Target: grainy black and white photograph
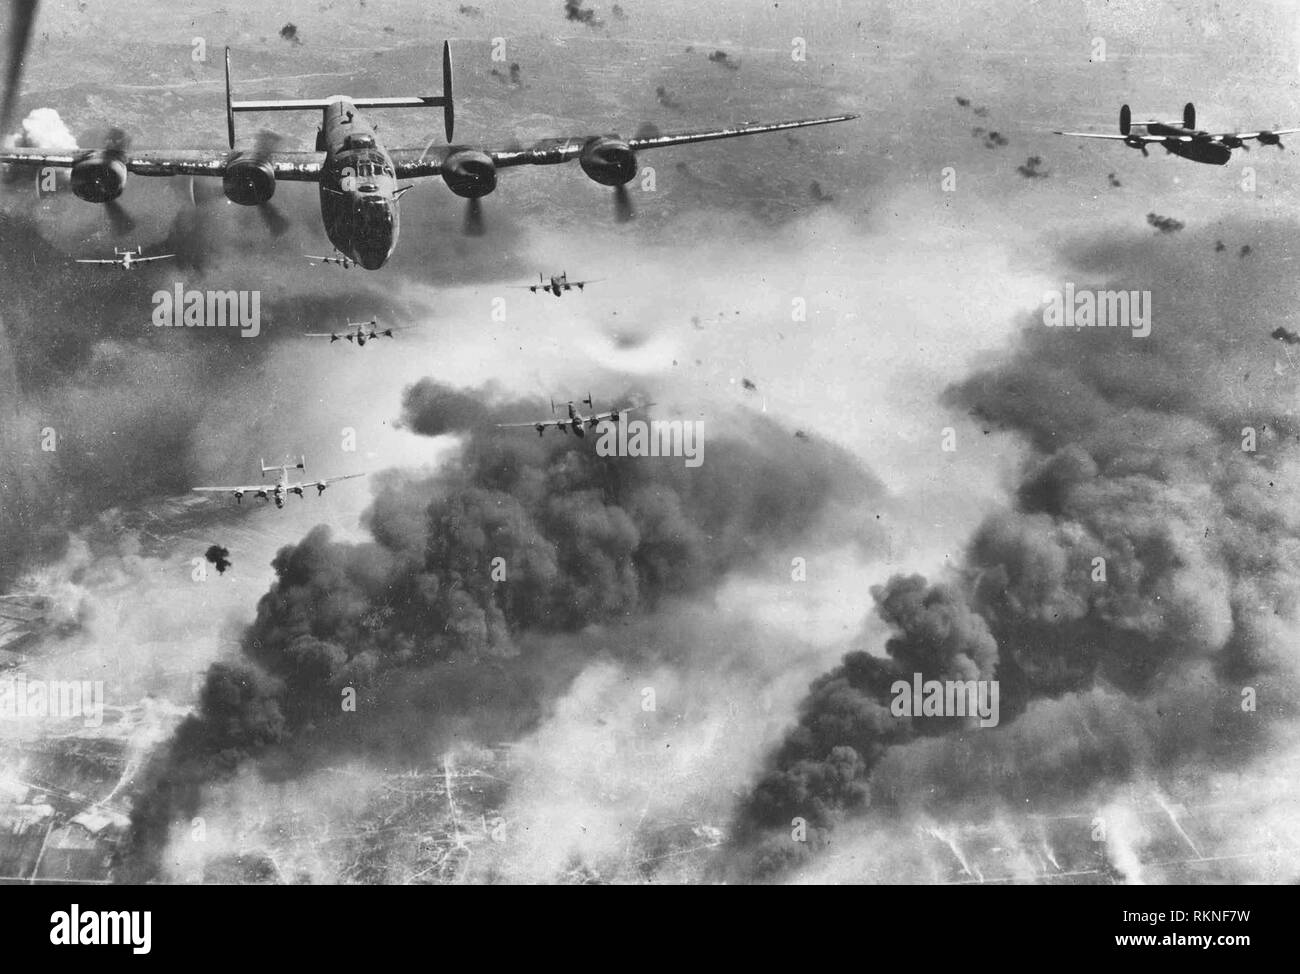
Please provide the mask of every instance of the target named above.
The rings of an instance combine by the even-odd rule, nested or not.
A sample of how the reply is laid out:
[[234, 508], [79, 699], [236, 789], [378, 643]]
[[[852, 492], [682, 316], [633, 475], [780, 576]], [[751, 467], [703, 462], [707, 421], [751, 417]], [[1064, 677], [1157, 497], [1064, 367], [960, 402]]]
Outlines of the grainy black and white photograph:
[[[2, 0], [0, 51], [0, 882], [18, 885], [1276, 885], [1300, 882], [1300, 189], [1300, 8], [1291, 2], [974, 0], [525, 0], [221, 0]], [[110, 943], [75, 907], [52, 918], [51, 943]]]

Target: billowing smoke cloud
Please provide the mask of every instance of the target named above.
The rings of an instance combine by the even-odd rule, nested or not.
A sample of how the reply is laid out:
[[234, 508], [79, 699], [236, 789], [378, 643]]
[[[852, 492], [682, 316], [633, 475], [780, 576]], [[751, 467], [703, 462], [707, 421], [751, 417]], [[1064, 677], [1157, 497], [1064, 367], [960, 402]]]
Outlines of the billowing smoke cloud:
[[489, 398], [496, 398], [492, 389], [475, 392], [465, 392], [432, 380], [423, 380], [406, 390], [403, 422], [416, 433], [429, 436], [466, 432], [488, 421], [491, 410], [487, 404]]
[[35, 109], [24, 119], [19, 130], [7, 139], [6, 143], [12, 147], [25, 147], [58, 150], [73, 149], [77, 147], [76, 138], [63, 121], [56, 109], [46, 107]]
[[[599, 644], [559, 636], [652, 614], [668, 601], [703, 598], [734, 573], [762, 570], [793, 542], [810, 549], [856, 542], [866, 551], [877, 543], [866, 502], [880, 494], [880, 486], [845, 453], [821, 441], [799, 443], [766, 419], [737, 417], [709, 441], [707, 463], [691, 470], [677, 457], [599, 457], [590, 439], [491, 429], [492, 422], [537, 416], [540, 403], [494, 403], [491, 389], [465, 393], [426, 380], [406, 391], [403, 424], [429, 436], [460, 432], [466, 437], [460, 457], [433, 476], [388, 475], [365, 518], [372, 542], [340, 544], [322, 527], [279, 553], [274, 563], [277, 579], [243, 640], [243, 661], [213, 667], [196, 717], [186, 722], [154, 770], [155, 788], [138, 807], [135, 866], [149, 870], [174, 816], [194, 813], [204, 784], [226, 777], [242, 761], [276, 746], [291, 766], [310, 767], [312, 753], [336, 756], [346, 750], [416, 759], [455, 740], [488, 741], [520, 734], [599, 651], [619, 656], [619, 640]], [[339, 703], [351, 692], [361, 721]]]
[[[77, 140], [54, 108], [37, 108], [28, 114], [17, 131], [4, 134], [0, 143], [7, 147], [18, 147], [44, 149], [54, 151], [77, 148]], [[31, 182], [37, 177], [32, 171], [6, 166], [0, 166], [0, 182], [9, 187], [24, 181]], [[67, 187], [67, 170], [54, 170], [40, 175], [43, 190]]]
[[[1127, 237], [1083, 242], [1065, 255], [1068, 276], [1088, 275], [1155, 294], [1158, 325], [1145, 343], [1114, 329], [1083, 330], [1064, 338], [1030, 316], [1016, 354], [950, 389], [947, 404], [978, 416], [982, 426], [1014, 431], [1033, 446], [1011, 508], [988, 518], [970, 542], [963, 564], [940, 583], [899, 576], [873, 590], [879, 616], [894, 633], [877, 656], [869, 640], [813, 685], [794, 727], [741, 808], [729, 865], [743, 876], [775, 876], [814, 860], [834, 830], [836, 848], [856, 847], [863, 858], [813, 874], [844, 879], [926, 877], [924, 845], [938, 839], [958, 875], [978, 879], [958, 840], [974, 825], [1005, 830], [1002, 848], [1029, 843], [1038, 817], [1079, 819], [1086, 848], [1088, 823], [1098, 816], [1114, 825], [1100, 870], [1113, 878], [1138, 882], [1159, 872], [1138, 865], [1153, 837], [1122, 826], [1132, 812], [1125, 789], [1146, 788], [1164, 809], [1169, 790], [1188, 803], [1203, 797], [1205, 778], [1265, 757], [1264, 743], [1294, 737], [1300, 562], [1300, 528], [1295, 521], [1297, 442], [1295, 369], [1278, 365], [1254, 323], [1292, 314], [1294, 286], [1275, 296], [1256, 274], [1283, 276], [1278, 265], [1236, 281], [1204, 259], [1206, 245], [1173, 250]], [[962, 719], [894, 716], [890, 709], [892, 680], [917, 672], [927, 679], [997, 679], [1001, 690], [1001, 726], [974, 730]], [[1244, 857], [1222, 867], [1224, 876], [1271, 875], [1275, 860]], [[1035, 854], [1010, 870], [1023, 878], [1063, 871], [1058, 861]], [[1274, 224], [1265, 237], [1282, 240], [1294, 228]], [[940, 868], [930, 880], [952, 879]]]

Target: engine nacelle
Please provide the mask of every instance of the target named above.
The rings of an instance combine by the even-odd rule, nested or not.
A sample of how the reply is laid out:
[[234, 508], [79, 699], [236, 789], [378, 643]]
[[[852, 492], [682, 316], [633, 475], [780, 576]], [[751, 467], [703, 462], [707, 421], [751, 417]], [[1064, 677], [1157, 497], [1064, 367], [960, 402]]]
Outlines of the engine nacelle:
[[127, 176], [126, 165], [122, 159], [104, 152], [94, 152], [75, 163], [71, 169], [71, 188], [77, 197], [88, 202], [105, 203], [118, 198], [124, 189]]
[[266, 159], [241, 158], [235, 160], [228, 165], [223, 176], [223, 190], [228, 199], [239, 205], [250, 206], [267, 202], [273, 197], [276, 187], [276, 181], [273, 167]]
[[451, 191], [462, 198], [473, 199], [488, 195], [495, 190], [497, 183], [496, 167], [490, 155], [479, 150], [458, 148], [451, 151], [440, 166], [442, 179]]
[[625, 141], [612, 137], [597, 137], [589, 140], [583, 148], [579, 158], [581, 168], [588, 177], [601, 185], [614, 186], [622, 185], [630, 181], [636, 176], [637, 168], [635, 153]]

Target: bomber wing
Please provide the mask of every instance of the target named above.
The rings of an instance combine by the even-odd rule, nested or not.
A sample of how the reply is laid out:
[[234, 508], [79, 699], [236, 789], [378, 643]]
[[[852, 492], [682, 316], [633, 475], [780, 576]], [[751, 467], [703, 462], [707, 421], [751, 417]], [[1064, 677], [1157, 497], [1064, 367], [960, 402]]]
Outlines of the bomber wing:
[[495, 424], [497, 428], [530, 428], [535, 429], [540, 427], [547, 428], [558, 428], [562, 426], [567, 427], [571, 425], [571, 420], [548, 419], [531, 422], [513, 423]]
[[1134, 133], [1127, 136], [1116, 133], [1099, 133], [1056, 131], [1052, 134], [1074, 137], [1106, 139], [1132, 142], [1136, 141], [1152, 143], [1170, 141], [1193, 141], [1191, 136], [1176, 137], [1152, 135], [1146, 135]]
[[639, 409], [643, 410], [655, 404], [653, 403], [647, 403], [639, 406], [629, 406], [611, 410], [588, 417], [588, 422], [595, 423], [612, 419], [621, 419], [622, 415]]
[[150, 149], [138, 150], [104, 150], [97, 148], [80, 148], [53, 152], [19, 147], [0, 151], [0, 164], [32, 168], [69, 168], [96, 152], [107, 151], [122, 162], [129, 173], [145, 176], [171, 176], [182, 175], [220, 177], [224, 175], [229, 164], [238, 158], [262, 158], [270, 164], [277, 180], [319, 182], [325, 157], [323, 152], [307, 151], [281, 151], [261, 153], [251, 149], [221, 150]]
[[287, 492], [315, 487], [321, 490], [330, 485], [340, 481], [362, 477], [368, 475], [364, 472], [345, 475], [329, 478], [323, 478], [319, 480], [310, 482], [299, 482], [284, 485], [284, 491]]
[[[815, 118], [769, 123], [748, 123], [744, 125], [676, 133], [650, 135], [627, 139], [628, 147], [635, 152], [663, 147], [747, 136], [847, 121], [858, 118], [855, 113]], [[576, 160], [594, 135], [542, 139], [528, 147], [485, 151], [497, 168], [525, 165], [552, 165]], [[423, 150], [402, 149], [391, 151], [397, 178], [417, 178], [441, 174], [441, 162], [452, 149], [429, 147]]]
[[1300, 132], [1300, 128], [1284, 128], [1286, 129], [1263, 130], [1253, 132], [1235, 133], [1220, 133], [1211, 135], [1209, 140], [1218, 142], [1229, 141], [1259, 140], [1270, 144], [1280, 136]]
[[209, 486], [190, 488], [195, 492], [215, 492], [220, 493], [224, 492], [233, 493], [274, 492], [276, 489], [276, 484], [262, 484], [258, 485], [228, 486], [220, 487]]

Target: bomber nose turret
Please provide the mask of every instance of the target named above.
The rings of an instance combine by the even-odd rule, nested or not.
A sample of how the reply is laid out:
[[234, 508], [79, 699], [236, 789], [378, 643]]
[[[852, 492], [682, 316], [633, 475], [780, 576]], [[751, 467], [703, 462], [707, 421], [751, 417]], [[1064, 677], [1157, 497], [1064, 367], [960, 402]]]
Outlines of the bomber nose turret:
[[396, 221], [391, 201], [379, 195], [358, 196], [355, 202], [356, 230], [354, 242], [358, 261], [364, 269], [373, 270], [383, 266], [391, 253], [395, 243], [395, 231]]

